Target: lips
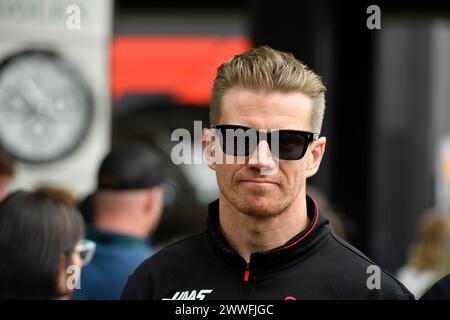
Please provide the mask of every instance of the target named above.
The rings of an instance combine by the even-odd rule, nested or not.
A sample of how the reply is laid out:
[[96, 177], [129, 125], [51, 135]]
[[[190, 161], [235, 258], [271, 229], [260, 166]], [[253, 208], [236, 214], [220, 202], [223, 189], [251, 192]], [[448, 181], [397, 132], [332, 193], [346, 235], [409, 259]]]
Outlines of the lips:
[[247, 179], [245, 180], [241, 180], [240, 182], [254, 183], [257, 184], [275, 184], [277, 185], [278, 183], [274, 181], [264, 180], [251, 179]]

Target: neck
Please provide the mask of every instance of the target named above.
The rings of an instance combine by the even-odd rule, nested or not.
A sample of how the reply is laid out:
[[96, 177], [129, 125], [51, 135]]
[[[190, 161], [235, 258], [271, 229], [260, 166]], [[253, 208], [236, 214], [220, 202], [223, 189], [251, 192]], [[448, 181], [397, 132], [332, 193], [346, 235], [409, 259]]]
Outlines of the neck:
[[219, 218], [221, 230], [225, 238], [232, 247], [248, 262], [250, 261], [250, 255], [255, 252], [262, 252], [270, 250], [283, 245], [299, 233], [307, 228], [310, 222], [307, 215], [306, 194], [300, 194], [294, 202], [279, 215], [272, 217], [256, 217], [250, 216], [241, 212], [224, 197], [220, 194], [219, 205]]
[[118, 214], [114, 214], [111, 212], [107, 212], [103, 214], [97, 211], [96, 216], [95, 223], [94, 225], [101, 230], [109, 232], [121, 234], [135, 237], [140, 238], [146, 238], [149, 234], [148, 230], [144, 223], [141, 223], [132, 217], [130, 211], [125, 215]]

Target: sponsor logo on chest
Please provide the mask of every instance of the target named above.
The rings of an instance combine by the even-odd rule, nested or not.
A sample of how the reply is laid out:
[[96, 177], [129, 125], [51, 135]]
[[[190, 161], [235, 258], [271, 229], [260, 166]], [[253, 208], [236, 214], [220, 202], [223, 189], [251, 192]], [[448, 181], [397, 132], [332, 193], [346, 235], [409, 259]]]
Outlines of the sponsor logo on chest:
[[199, 289], [201, 290], [183, 291], [179, 291], [175, 292], [171, 298], [162, 298], [162, 300], [203, 300], [205, 299], [205, 295], [212, 293], [214, 291], [211, 289]]

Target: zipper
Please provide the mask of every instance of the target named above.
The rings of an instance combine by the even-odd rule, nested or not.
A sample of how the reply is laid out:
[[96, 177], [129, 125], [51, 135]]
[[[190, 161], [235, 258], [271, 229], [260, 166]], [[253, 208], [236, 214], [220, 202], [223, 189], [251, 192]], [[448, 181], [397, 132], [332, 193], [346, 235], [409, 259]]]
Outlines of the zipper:
[[250, 270], [250, 265], [251, 264], [247, 263], [246, 268], [244, 272], [243, 279], [243, 292], [242, 299], [245, 300], [249, 300], [252, 282]]
[[248, 282], [249, 280], [250, 275], [249, 264], [247, 264], [246, 267], [244, 274], [244, 282]]

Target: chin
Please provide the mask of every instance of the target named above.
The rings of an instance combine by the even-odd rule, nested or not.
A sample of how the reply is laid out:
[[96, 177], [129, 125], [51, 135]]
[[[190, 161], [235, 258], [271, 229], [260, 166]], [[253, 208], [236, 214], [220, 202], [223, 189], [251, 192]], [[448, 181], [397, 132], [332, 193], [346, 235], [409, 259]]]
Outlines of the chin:
[[240, 197], [238, 201], [234, 204], [240, 211], [246, 215], [254, 217], [264, 218], [275, 217], [282, 213], [286, 207], [282, 203], [274, 202], [273, 197], [261, 196], [249, 196], [245, 197]]
[[292, 203], [295, 198], [295, 192], [286, 192], [277, 185], [278, 189], [262, 187], [254, 187], [250, 188], [247, 186], [238, 185], [233, 188], [221, 188], [221, 193], [234, 207], [245, 215], [257, 218], [269, 218], [278, 216], [283, 213], [286, 209]]

